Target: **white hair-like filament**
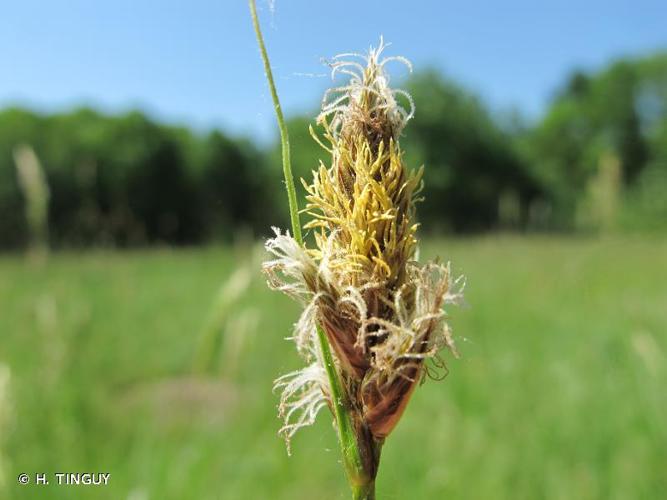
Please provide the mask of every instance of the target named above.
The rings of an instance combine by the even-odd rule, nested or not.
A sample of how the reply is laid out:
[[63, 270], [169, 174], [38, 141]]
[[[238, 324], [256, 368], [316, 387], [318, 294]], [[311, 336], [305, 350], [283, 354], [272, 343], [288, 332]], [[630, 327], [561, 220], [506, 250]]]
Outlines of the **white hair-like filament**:
[[[350, 77], [349, 83], [326, 91], [322, 100], [322, 108], [317, 121], [321, 123], [328, 117], [333, 115], [329, 125], [333, 135], [337, 136], [345, 120], [352, 117], [364, 92], [370, 92], [377, 96], [378, 103], [371, 107], [368, 111], [372, 113], [381, 109], [385, 110], [393, 126], [395, 135], [398, 136], [406, 124], [414, 115], [414, 103], [409, 93], [400, 89], [390, 89], [389, 84], [389, 75], [385, 68], [386, 64], [390, 62], [398, 62], [404, 64], [412, 73], [412, 65], [408, 59], [402, 56], [393, 56], [380, 59], [380, 55], [388, 45], [381, 36], [379, 46], [375, 48], [371, 47], [367, 55], [356, 53], [346, 53], [335, 56], [328, 62], [333, 80], [339, 73]], [[405, 97], [409, 105], [408, 110], [396, 101], [397, 94]], [[358, 61], [349, 59], [362, 59], [366, 64], [366, 68]]]
[[273, 387], [275, 391], [280, 390], [281, 394], [279, 406], [279, 414], [284, 423], [279, 432], [284, 438], [286, 442], [288, 455], [291, 453], [290, 440], [299, 429], [313, 424], [319, 412], [327, 403], [327, 397], [329, 393], [327, 377], [324, 368], [320, 362], [316, 362], [302, 369], [291, 372], [276, 379]]

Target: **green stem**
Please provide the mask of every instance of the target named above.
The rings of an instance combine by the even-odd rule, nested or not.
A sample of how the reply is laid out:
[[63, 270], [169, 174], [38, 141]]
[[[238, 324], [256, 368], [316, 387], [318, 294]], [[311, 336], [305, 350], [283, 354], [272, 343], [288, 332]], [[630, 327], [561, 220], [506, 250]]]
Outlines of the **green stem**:
[[346, 395], [343, 390], [326, 336], [322, 328], [318, 324], [317, 331], [319, 344], [322, 354], [330, 386], [332, 404], [337, 425], [340, 445], [347, 475], [354, 492], [356, 486], [372, 481], [364, 467], [364, 461], [360, 450], [355, 428]]
[[353, 500], [375, 500], [375, 485], [373, 480], [363, 484], [353, 486]]
[[258, 19], [255, 0], [249, 0], [251, 15], [268, 83], [272, 98], [280, 132], [282, 156], [283, 171], [287, 192], [291, 223], [294, 238], [299, 244], [303, 244], [296, 192], [291, 167], [289, 137], [287, 127], [285, 122], [273, 77], [269, 59], [264, 42]]
[[[374, 500], [374, 477], [366, 470], [364, 458], [360, 449], [359, 436], [358, 437], [348, 399], [340, 379], [326, 335], [319, 325], [317, 331], [319, 345], [323, 358], [331, 392], [331, 397], [334, 416], [338, 430], [338, 436], [346, 472], [353, 491], [353, 498], [361, 500]], [[284, 177], [287, 190], [292, 229], [295, 240], [301, 245], [303, 244], [298, 208], [290, 160], [290, 148], [288, 134], [274, 82], [269, 60], [258, 20], [255, 0], [249, 0], [250, 11], [268, 82], [280, 131]]]

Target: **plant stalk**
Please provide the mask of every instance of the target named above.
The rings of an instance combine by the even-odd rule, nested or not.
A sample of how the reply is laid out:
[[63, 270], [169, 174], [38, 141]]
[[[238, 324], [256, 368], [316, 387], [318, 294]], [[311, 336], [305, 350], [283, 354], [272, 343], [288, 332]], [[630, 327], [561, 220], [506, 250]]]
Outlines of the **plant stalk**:
[[353, 500], [375, 500], [375, 484], [373, 479], [370, 482], [358, 485], [354, 485], [352, 488], [353, 492]]
[[269, 59], [264, 42], [258, 19], [255, 0], [249, 0], [251, 16], [265, 71], [280, 131], [283, 171], [288, 198], [288, 202], [293, 236], [299, 244], [303, 243], [296, 193], [291, 167], [290, 150], [288, 130], [285, 121], [273, 77]]
[[322, 328], [318, 324], [317, 331], [319, 344], [323, 357], [331, 391], [331, 397], [334, 415], [337, 426], [340, 447], [347, 476], [353, 491], [353, 498], [375, 498], [373, 497], [357, 497], [357, 488], [370, 483], [374, 486], [374, 475], [367, 465], [372, 457], [363, 455], [360, 446], [361, 435], [357, 433], [357, 429], [353, 420], [353, 416], [347, 396], [343, 389], [326, 336]]
[[[371, 500], [375, 499], [374, 488], [375, 473], [379, 456], [379, 449], [368, 434], [360, 432], [353, 419], [353, 412], [341, 382], [325, 332], [319, 325], [317, 329], [318, 342], [323, 358], [331, 392], [331, 401], [335, 420], [337, 425], [339, 442], [347, 476], [351, 486], [354, 500]], [[295, 240], [303, 246], [303, 241], [299, 216], [298, 205], [291, 167], [289, 137], [274, 81], [269, 60], [258, 19], [255, 0], [248, 0], [252, 19], [280, 131], [284, 179], [286, 185], [292, 230]]]

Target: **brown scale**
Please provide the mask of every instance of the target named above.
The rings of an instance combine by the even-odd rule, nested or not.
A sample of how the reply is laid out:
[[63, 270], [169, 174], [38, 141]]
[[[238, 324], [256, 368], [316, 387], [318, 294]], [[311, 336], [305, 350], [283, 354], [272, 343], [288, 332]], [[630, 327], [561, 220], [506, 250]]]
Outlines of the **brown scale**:
[[393, 429], [400, 419], [414, 390], [421, 375], [422, 363], [414, 363], [407, 367], [402, 375], [397, 378], [388, 386], [380, 386], [374, 382], [360, 385], [359, 399], [363, 401], [365, 410], [363, 414], [365, 422], [376, 439], [385, 438]]
[[[422, 377], [424, 366], [424, 360], [397, 360], [394, 367], [400, 374], [389, 383], [378, 377], [365, 381], [359, 386], [358, 397], [363, 403], [364, 411], [364, 419], [371, 432], [376, 439], [383, 439], [391, 432], [400, 419], [409, 401], [413, 391]], [[431, 320], [425, 336], [417, 353], [424, 353], [427, 347], [430, 336], [437, 324], [437, 320]], [[410, 302], [412, 296], [404, 297]], [[440, 303], [436, 307], [440, 309]]]
[[370, 366], [369, 360], [364, 356], [363, 348], [356, 346], [357, 333], [359, 326], [359, 321], [330, 307], [320, 307], [320, 313], [319, 317], [320, 323], [323, 327], [329, 341], [333, 347], [337, 357], [343, 366], [343, 369], [359, 380], [361, 380]]

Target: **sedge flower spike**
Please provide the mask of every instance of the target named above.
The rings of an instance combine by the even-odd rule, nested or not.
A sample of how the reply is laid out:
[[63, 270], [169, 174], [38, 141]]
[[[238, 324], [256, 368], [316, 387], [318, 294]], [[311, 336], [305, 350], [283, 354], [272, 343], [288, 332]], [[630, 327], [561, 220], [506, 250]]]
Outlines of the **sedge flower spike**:
[[381, 57], [385, 46], [382, 40], [378, 48], [371, 48], [367, 55], [343, 54], [330, 61], [332, 76], [343, 75], [350, 81], [325, 93], [317, 122], [323, 131], [319, 137], [311, 126], [311, 135], [328, 152], [330, 160], [314, 171], [311, 183], [304, 182], [308, 202], [303, 212], [310, 218], [303, 228], [315, 234], [313, 247], [299, 244], [293, 237], [274, 228], [275, 235], [265, 246], [273, 257], [263, 265], [270, 286], [298, 300], [305, 307], [292, 335], [300, 354], [310, 363], [306, 368], [277, 379], [275, 387], [283, 390], [279, 408], [285, 423], [280, 432], [289, 440], [300, 427], [311, 424], [320, 408], [335, 406], [316, 332], [319, 324], [334, 355], [334, 361], [358, 440], [370, 440], [371, 476], [376, 473], [380, 445], [396, 426], [417, 384], [435, 367], [446, 369], [438, 353], [445, 347], [456, 353], [444, 306], [461, 302], [464, 280], [452, 276], [450, 266], [434, 262], [420, 265], [416, 257], [418, 225], [415, 221], [415, 208], [422, 182], [422, 169], [410, 170], [405, 166], [399, 138], [414, 113], [414, 105], [408, 93], [390, 87], [386, 69], [389, 62], [411, 63], [401, 57]]

